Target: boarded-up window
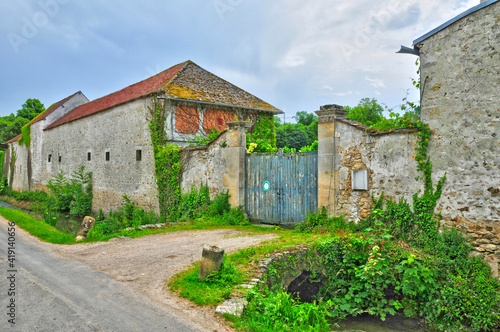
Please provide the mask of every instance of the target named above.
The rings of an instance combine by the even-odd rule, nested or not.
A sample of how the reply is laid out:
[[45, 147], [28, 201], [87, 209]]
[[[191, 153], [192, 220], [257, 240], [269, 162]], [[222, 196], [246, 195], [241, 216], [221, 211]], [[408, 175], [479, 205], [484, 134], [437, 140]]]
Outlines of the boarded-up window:
[[181, 106], [176, 109], [176, 116], [175, 120], [176, 120], [175, 126], [178, 132], [182, 134], [188, 134], [192, 135], [196, 134], [199, 130], [199, 114], [198, 110], [194, 107], [186, 106]]
[[235, 120], [236, 112], [232, 111], [226, 111], [215, 109], [207, 109], [203, 115], [203, 129], [205, 133], [210, 133], [212, 129], [214, 129], [220, 132], [227, 128], [227, 122], [231, 122]]

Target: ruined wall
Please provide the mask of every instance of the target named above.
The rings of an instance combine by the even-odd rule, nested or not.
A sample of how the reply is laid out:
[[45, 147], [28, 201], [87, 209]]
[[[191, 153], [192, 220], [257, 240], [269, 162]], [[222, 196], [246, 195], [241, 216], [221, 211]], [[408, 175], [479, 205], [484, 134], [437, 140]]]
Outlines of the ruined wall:
[[[146, 209], [152, 208], [158, 213], [158, 195], [154, 175], [154, 159], [149, 128], [149, 122], [151, 115], [147, 107], [151, 102], [150, 98], [142, 98], [54, 128], [44, 131], [40, 172], [37, 178], [37, 186], [45, 186], [49, 179], [61, 169], [68, 175], [84, 164], [86, 172], [93, 171], [93, 190], [94, 194], [93, 207], [95, 211], [101, 209], [106, 213], [122, 205], [122, 196], [126, 195], [140, 206]], [[140, 150], [140, 161], [138, 155]]]
[[[411, 155], [416, 139], [412, 130], [379, 134], [366, 132], [362, 126], [356, 126], [348, 119], [338, 119], [335, 123], [335, 132], [337, 151], [335, 162], [338, 170], [335, 174], [337, 185], [335, 192], [335, 214], [345, 214], [349, 220], [358, 220], [367, 216], [373, 207], [372, 196], [378, 198], [383, 193], [386, 198], [397, 201], [403, 198], [412, 203], [412, 195], [419, 190], [423, 190], [423, 183], [415, 180], [417, 175], [416, 164]], [[351, 170], [368, 169], [368, 190], [354, 190], [351, 186]]]
[[461, 19], [418, 44], [421, 56], [422, 121], [428, 123], [435, 132], [430, 141], [430, 154], [434, 168], [434, 180], [446, 173], [447, 180], [444, 184], [442, 197], [437, 203], [437, 210], [441, 213], [448, 224], [460, 227], [465, 226], [469, 234], [475, 238], [476, 251], [484, 253], [492, 262], [500, 257], [500, 141], [500, 49], [498, 42], [500, 38], [500, 2], [496, 2]]
[[223, 192], [223, 176], [227, 171], [227, 162], [221, 151], [227, 147], [227, 132], [224, 132], [216, 139], [208, 145], [193, 147], [187, 147], [181, 150], [182, 175], [181, 176], [181, 190], [184, 194], [190, 192], [192, 187], [199, 188], [201, 183], [208, 185], [210, 192], [211, 198]]

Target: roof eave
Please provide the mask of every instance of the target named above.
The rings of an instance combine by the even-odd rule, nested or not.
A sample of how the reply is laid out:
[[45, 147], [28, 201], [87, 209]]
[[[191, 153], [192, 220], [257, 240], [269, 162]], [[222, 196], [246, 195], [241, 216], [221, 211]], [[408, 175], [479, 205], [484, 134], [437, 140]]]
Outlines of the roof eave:
[[490, 5], [500, 0], [490, 0], [483, 2], [469, 9], [453, 18], [434, 29], [430, 31], [422, 36], [418, 38], [413, 41], [413, 45], [416, 46], [423, 41], [428, 38], [442, 30], [461, 19], [469, 15]]

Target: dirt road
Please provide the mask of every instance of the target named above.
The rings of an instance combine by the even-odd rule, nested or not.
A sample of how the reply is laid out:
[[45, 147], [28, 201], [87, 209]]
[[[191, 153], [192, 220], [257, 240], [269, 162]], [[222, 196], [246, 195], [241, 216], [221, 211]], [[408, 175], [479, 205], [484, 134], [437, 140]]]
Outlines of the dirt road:
[[221, 318], [214, 316], [213, 308], [201, 308], [184, 299], [178, 297], [166, 288], [164, 281], [169, 279], [178, 272], [188, 267], [191, 263], [201, 259], [202, 246], [207, 243], [220, 245], [228, 252], [251, 246], [275, 237], [275, 234], [253, 234], [232, 230], [221, 229], [206, 231], [182, 231], [158, 234], [134, 239], [127, 238], [113, 239], [108, 242], [65, 245], [46, 244], [28, 235], [33, 240], [49, 248], [53, 252], [60, 256], [81, 262], [98, 271], [104, 272], [130, 289], [138, 296], [145, 298], [153, 305], [167, 310], [184, 319], [192, 322], [210, 331], [231, 331], [223, 322]]

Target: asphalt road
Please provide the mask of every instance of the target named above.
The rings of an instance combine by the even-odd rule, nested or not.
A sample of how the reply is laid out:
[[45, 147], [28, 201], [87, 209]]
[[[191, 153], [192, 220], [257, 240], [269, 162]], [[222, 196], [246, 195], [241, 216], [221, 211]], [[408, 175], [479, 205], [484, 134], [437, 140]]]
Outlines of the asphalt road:
[[[12, 269], [8, 261], [9, 248], [9, 238], [6, 226], [0, 223], [0, 331], [14, 331], [25, 332], [38, 331], [63, 332], [80, 331], [84, 332], [103, 331], [131, 332], [136, 331], [183, 331], [203, 331], [203, 329], [164, 310], [153, 306], [107, 275], [92, 269], [81, 263], [59, 257], [43, 246], [16, 232], [15, 241], [15, 249], [14, 272], [8, 272]], [[15, 325], [9, 322], [13, 317], [15, 313]], [[13, 313], [11, 299], [14, 299], [15, 308]]]

